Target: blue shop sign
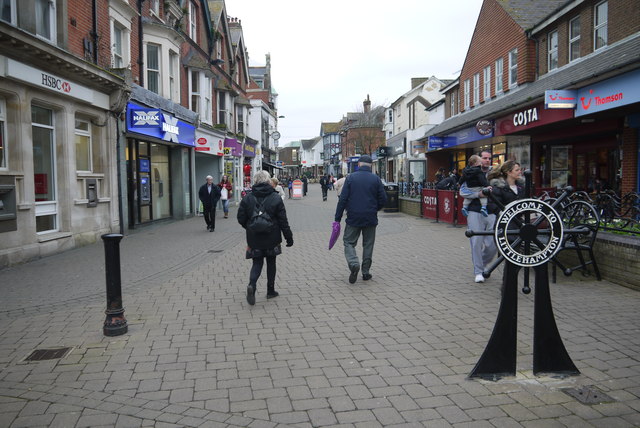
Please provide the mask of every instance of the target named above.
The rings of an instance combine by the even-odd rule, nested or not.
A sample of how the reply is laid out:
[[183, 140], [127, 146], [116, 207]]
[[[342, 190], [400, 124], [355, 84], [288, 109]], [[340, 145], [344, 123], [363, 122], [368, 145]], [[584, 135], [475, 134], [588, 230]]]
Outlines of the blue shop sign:
[[142, 172], [150, 172], [150, 163], [149, 159], [139, 159], [139, 171]]
[[587, 86], [578, 90], [578, 103], [575, 115], [577, 117], [586, 115], [635, 103], [640, 102], [640, 70], [636, 70], [592, 85]]
[[129, 102], [127, 106], [127, 118], [126, 116], [127, 131], [136, 133], [159, 139], [165, 141], [195, 147], [195, 127], [159, 109], [152, 109]]
[[492, 121], [483, 120], [478, 122], [478, 125], [466, 128], [465, 129], [451, 134], [444, 137], [429, 137], [429, 149], [432, 150], [438, 148], [449, 148], [484, 139], [491, 138], [494, 136], [493, 123]]

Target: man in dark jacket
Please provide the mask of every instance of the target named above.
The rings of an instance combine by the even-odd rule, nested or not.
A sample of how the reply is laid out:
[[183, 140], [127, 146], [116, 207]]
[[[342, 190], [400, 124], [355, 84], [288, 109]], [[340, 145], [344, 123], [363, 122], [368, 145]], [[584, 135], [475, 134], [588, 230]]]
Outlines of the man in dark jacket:
[[215, 212], [217, 203], [221, 196], [221, 192], [218, 186], [213, 184], [213, 177], [209, 175], [206, 178], [206, 183], [199, 188], [199, 200], [203, 203], [204, 217], [208, 231], [213, 232], [215, 228]]
[[377, 212], [384, 207], [387, 199], [384, 187], [379, 177], [371, 172], [372, 158], [366, 154], [359, 158], [359, 169], [347, 177], [341, 192], [335, 215], [335, 221], [340, 222], [346, 208], [347, 214], [346, 225], [344, 230], [343, 239], [345, 255], [350, 272], [349, 283], [355, 283], [360, 269], [360, 265], [356, 250], [357, 241], [362, 232], [363, 257], [362, 264], [362, 277], [365, 281], [373, 278], [369, 271], [371, 265], [376, 229], [378, 223]]
[[[246, 257], [253, 260], [247, 292], [247, 301], [250, 305], [254, 305], [257, 282], [261, 273], [265, 258], [267, 263], [267, 300], [276, 297], [280, 294], [275, 289], [276, 265], [276, 256], [281, 253], [281, 244], [283, 234], [289, 248], [293, 245], [293, 235], [288, 222], [284, 202], [272, 186], [269, 173], [265, 171], [258, 171], [254, 176], [254, 183], [251, 193], [243, 198], [238, 209], [237, 218], [240, 225], [246, 229], [247, 250]], [[274, 223], [269, 231], [259, 233], [251, 230], [250, 223], [258, 203]]]

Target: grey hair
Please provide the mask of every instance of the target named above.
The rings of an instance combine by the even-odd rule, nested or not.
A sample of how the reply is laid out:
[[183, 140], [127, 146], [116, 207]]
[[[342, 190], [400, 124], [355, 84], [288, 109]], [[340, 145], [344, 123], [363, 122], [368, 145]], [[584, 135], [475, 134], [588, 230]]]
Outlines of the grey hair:
[[254, 185], [262, 183], [270, 183], [271, 176], [270, 176], [269, 172], [268, 172], [264, 170], [261, 170], [254, 174], [253, 179]]
[[206, 180], [211, 179], [213, 180], [213, 177], [211, 175], [207, 175], [206, 178]]

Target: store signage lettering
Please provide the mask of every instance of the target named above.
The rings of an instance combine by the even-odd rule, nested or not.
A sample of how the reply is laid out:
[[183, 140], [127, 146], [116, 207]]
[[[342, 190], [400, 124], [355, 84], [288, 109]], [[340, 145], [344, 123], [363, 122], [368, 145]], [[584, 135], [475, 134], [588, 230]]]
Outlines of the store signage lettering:
[[436, 205], [437, 203], [437, 197], [433, 196], [424, 196], [423, 199], [424, 204], [429, 205]]
[[518, 126], [525, 126], [530, 123], [538, 120], [538, 111], [536, 107], [523, 111], [519, 112], [513, 115], [513, 125], [517, 127]]
[[68, 93], [71, 91], [71, 87], [70, 83], [59, 78], [49, 75], [45, 73], [42, 73], [42, 85]]
[[195, 127], [187, 123], [181, 121], [176, 117], [157, 109], [151, 109], [140, 106], [130, 102], [127, 107], [127, 131], [133, 132], [156, 138], [164, 141], [191, 146], [195, 146]]
[[586, 87], [578, 90], [578, 97], [579, 101], [576, 111], [576, 116], [580, 116], [594, 113], [635, 103], [640, 102], [640, 85], [637, 84], [640, 79], [640, 70], [636, 70]]
[[576, 107], [577, 103], [577, 90], [545, 90], [545, 109], [572, 109]]
[[481, 120], [477, 122], [476, 127], [476, 129], [480, 135], [486, 136], [491, 134], [493, 130], [493, 123], [489, 120], [484, 119], [486, 120]]

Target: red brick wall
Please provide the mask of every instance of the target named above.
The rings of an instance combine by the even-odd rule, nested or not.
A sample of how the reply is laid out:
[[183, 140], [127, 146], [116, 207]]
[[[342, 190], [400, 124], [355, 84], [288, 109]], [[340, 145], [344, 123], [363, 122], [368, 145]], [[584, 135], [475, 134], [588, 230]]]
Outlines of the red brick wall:
[[[93, 62], [93, 56], [85, 52], [83, 38], [93, 43], [92, 31], [93, 27], [93, 11], [92, 2], [85, 0], [68, 0], [68, 15], [64, 24], [68, 26], [68, 36], [67, 45], [69, 52], [80, 58]], [[111, 68], [110, 33], [108, 7], [108, 0], [97, 0], [97, 24], [98, 44], [97, 48], [98, 60], [98, 66], [105, 68]]]
[[637, 128], [624, 128], [622, 135], [622, 151], [623, 155], [622, 164], [622, 173], [621, 194], [623, 195], [629, 192], [637, 192], [638, 166], [638, 140], [640, 136]]
[[513, 48], [518, 48], [518, 83], [528, 82], [534, 79], [535, 62], [531, 61], [535, 58], [535, 54], [533, 42], [528, 41], [524, 31], [505, 11], [495, 0], [488, 0], [483, 3], [462, 70], [460, 77], [460, 96], [458, 103], [460, 112], [464, 109], [464, 81], [469, 79], [471, 83], [470, 88], [470, 103], [473, 107], [473, 75], [480, 72], [480, 102], [483, 103], [483, 69], [491, 65], [491, 93], [493, 98], [495, 91], [495, 62], [499, 57], [503, 57], [503, 91], [508, 92], [508, 54]]

